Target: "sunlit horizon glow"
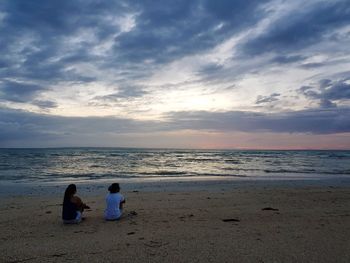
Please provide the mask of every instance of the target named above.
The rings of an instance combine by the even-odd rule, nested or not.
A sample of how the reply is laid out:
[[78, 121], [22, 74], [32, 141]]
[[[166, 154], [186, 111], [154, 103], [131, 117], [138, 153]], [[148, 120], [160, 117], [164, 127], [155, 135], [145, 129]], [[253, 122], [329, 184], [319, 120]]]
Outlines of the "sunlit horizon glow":
[[0, 3], [0, 83], [0, 147], [53, 147], [86, 146], [235, 149], [350, 149], [350, 2], [345, 0], [326, 1], [322, 0], [300, 1], [269, 0], [231, 1], [222, 0], [168, 1], [134, 1], [120, 0], [104, 2], [76, 0], [55, 2], [39, 0], [32, 1], [6, 0]]

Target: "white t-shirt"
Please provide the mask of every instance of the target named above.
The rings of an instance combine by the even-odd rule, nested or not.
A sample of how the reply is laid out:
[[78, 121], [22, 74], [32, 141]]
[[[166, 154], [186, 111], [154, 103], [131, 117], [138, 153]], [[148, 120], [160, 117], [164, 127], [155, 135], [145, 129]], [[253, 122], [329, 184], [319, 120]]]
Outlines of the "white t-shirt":
[[121, 202], [124, 201], [124, 196], [119, 193], [109, 193], [106, 197], [106, 204], [107, 206], [105, 212], [105, 219], [111, 220], [116, 219], [117, 219], [121, 216], [122, 212], [119, 208]]

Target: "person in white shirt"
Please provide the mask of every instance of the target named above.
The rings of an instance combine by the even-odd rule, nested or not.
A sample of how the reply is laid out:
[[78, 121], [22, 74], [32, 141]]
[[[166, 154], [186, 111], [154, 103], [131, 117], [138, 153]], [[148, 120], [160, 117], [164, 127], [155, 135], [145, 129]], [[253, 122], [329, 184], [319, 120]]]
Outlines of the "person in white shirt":
[[118, 220], [122, 216], [123, 208], [123, 204], [125, 203], [125, 199], [121, 193], [120, 195], [120, 188], [118, 183], [114, 183], [110, 185], [108, 189], [110, 193], [106, 196], [106, 207], [104, 215], [106, 220]]

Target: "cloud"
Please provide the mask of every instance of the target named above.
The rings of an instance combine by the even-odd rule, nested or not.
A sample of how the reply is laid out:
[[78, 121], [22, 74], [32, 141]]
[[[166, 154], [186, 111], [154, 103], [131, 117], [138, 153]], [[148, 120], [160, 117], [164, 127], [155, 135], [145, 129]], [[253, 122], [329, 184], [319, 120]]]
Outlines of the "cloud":
[[123, 118], [105, 117], [65, 117], [33, 113], [25, 111], [0, 108], [0, 147], [13, 143], [14, 144], [22, 143], [27, 144], [30, 142], [49, 144], [53, 141], [58, 142], [64, 142], [68, 140], [74, 143], [74, 139], [77, 144], [84, 143], [88, 143], [87, 138], [92, 138], [97, 141], [102, 140], [105, 136], [109, 137], [110, 134], [120, 134], [138, 132], [152, 132], [157, 123], [150, 121], [146, 122]]
[[12, 81], [4, 80], [0, 82], [0, 99], [16, 102], [26, 102], [31, 100], [35, 98], [36, 94], [41, 91], [46, 89], [45, 87], [38, 85], [34, 84], [30, 84]]
[[278, 101], [278, 97], [281, 95], [278, 93], [274, 93], [269, 96], [262, 96], [260, 95], [257, 97], [256, 104], [270, 103], [276, 101]]
[[[348, 63], [350, 10], [348, 1], [342, 0], [328, 1], [318, 0], [293, 2], [274, 0], [223, 0], [165, 1], [139, 0], [98, 1], [86, 0], [44, 1], [34, 0], [30, 1], [13, 0], [0, 2], [0, 80], [0, 103], [12, 108], [19, 107], [52, 114], [93, 115], [113, 114], [117, 117], [66, 117], [5, 109], [0, 109], [0, 142], [30, 139], [58, 141], [93, 138], [106, 138], [112, 134], [168, 132], [176, 132], [182, 130], [217, 131], [296, 133], [329, 134], [349, 131], [348, 107], [349, 93]], [[154, 117], [154, 121], [143, 121], [136, 119], [140, 115], [138, 111], [147, 111], [147, 119]], [[277, 103], [285, 111], [279, 112], [274, 107]], [[273, 110], [272, 114], [252, 110]], [[135, 116], [135, 119], [122, 118], [117, 116]], [[218, 110], [211, 113], [208, 109]]]
[[[129, 104], [127, 103], [134, 101], [138, 101], [143, 98], [143, 97], [149, 93], [146, 89], [146, 88], [142, 86], [133, 85], [121, 85], [117, 88], [117, 92], [102, 96], [96, 96], [92, 99], [89, 102], [90, 105], [99, 106], [105, 106], [110, 107], [108, 106], [114, 105], [119, 107], [128, 108]], [[135, 109], [131, 109], [131, 111], [135, 112], [136, 110]]]
[[[84, 1], [61, 1], [57, 3], [51, 3], [44, 1], [33, 1], [29, 2], [14, 0], [4, 2], [1, 6], [6, 14], [0, 32], [4, 36], [3, 41], [2, 51], [13, 51], [27, 60], [22, 66], [30, 73], [36, 73], [38, 69], [29, 70], [30, 66], [41, 64], [48, 66], [56, 67], [57, 74], [64, 69], [64, 66], [73, 62], [85, 62], [98, 63], [103, 66], [120, 65], [126, 66], [135, 63], [141, 63], [148, 59], [160, 63], [166, 62], [212, 47], [235, 32], [253, 24], [266, 13], [259, 6], [268, 1], [237, 1], [233, 2], [224, 0], [218, 1], [213, 5], [212, 1], [162, 1], [156, 4], [152, 1], [118, 1], [106, 2]], [[102, 57], [91, 51], [98, 47], [112, 49]], [[129, 16], [134, 19], [133, 25], [125, 31], [125, 18]], [[19, 40], [26, 45], [12, 46]], [[109, 47], [105, 45], [109, 41]]]
[[197, 74], [201, 76], [212, 76], [214, 74], [221, 72], [223, 69], [223, 65], [221, 65], [214, 63], [207, 63], [207, 64], [203, 66], [199, 69]]
[[137, 86], [123, 85], [125, 86], [121, 86], [118, 90], [118, 92], [115, 96], [119, 98], [132, 98], [141, 97], [149, 93], [143, 88], [145, 87]]
[[73, 137], [77, 143], [88, 143], [87, 138], [93, 139], [95, 141], [103, 141], [103, 138], [109, 138], [113, 135], [124, 134], [129, 134], [132, 138], [132, 134], [150, 134], [158, 132], [173, 132], [185, 130], [221, 132], [245, 132], [256, 133], [263, 132], [286, 133], [296, 133], [329, 134], [350, 132], [350, 108], [339, 108], [324, 109], [320, 108], [311, 110], [295, 111], [269, 114], [244, 111], [210, 112], [205, 111], [177, 112], [167, 113], [165, 121], [144, 121], [124, 118], [106, 117], [63, 117], [44, 114], [38, 114], [17, 110], [0, 108], [0, 146], [8, 145], [12, 143], [24, 142], [25, 143], [38, 141], [49, 144], [52, 141], [58, 142], [71, 141]]
[[267, 52], [294, 52], [319, 42], [322, 38], [326, 37], [327, 33], [332, 32], [334, 28], [338, 28], [349, 25], [350, 19], [350, 12], [348, 0], [341, 0], [339, 1], [314, 1], [299, 8], [275, 21], [266, 29], [262, 33], [257, 36], [247, 40], [244, 44], [241, 44], [241, 51], [246, 54], [251, 55], [258, 55]]
[[304, 86], [299, 89], [299, 92], [308, 98], [314, 100], [320, 100], [320, 106], [327, 108], [328, 107], [336, 107], [337, 104], [333, 101], [339, 101], [350, 100], [350, 82], [349, 84], [350, 77], [341, 80], [333, 81], [329, 79], [321, 79], [316, 87], [312, 86]]
[[[34, 84], [46, 88], [64, 86], [70, 86], [75, 83], [104, 82], [132, 87], [136, 81], [145, 79], [161, 69], [164, 65], [190, 55], [200, 53], [216, 46], [224, 40], [254, 24], [267, 13], [262, 6], [268, 0], [234, 1], [223, 0], [214, 2], [206, 0], [186, 1], [161, 1], [156, 4], [152, 1], [117, 1], [103, 2], [75, 0], [71, 1], [66, 0], [53, 3], [47, 1], [35, 0], [29, 2], [17, 0], [0, 2], [0, 7], [2, 11], [0, 33], [2, 37], [0, 45], [0, 77], [9, 79], [28, 85]], [[116, 96], [127, 97], [140, 96], [144, 94], [143, 88], [139, 90], [128, 88], [119, 91]], [[21, 98], [13, 96], [14, 92], [3, 88], [3, 99], [24, 101], [31, 98], [25, 96]], [[37, 89], [34, 94], [39, 95], [41, 89]]]
[[[121, 31], [120, 27], [108, 20], [122, 15], [126, 10], [120, 1], [109, 2], [79, 1], [81, 0], [52, 2], [36, 0], [30, 2], [14, 0], [12, 1], [1, 1], [0, 6], [5, 15], [0, 26], [0, 32], [2, 39], [0, 46], [0, 50], [3, 55], [2, 64], [6, 63], [6, 69], [0, 71], [0, 75], [23, 80], [70, 81], [91, 81], [95, 76], [81, 76], [69, 68], [73, 62], [92, 62], [97, 60], [91, 50], [97, 43], [89, 37], [96, 38], [98, 43], [110, 36]], [[83, 34], [88, 29], [89, 33]]]
[[316, 62], [312, 63], [306, 63], [301, 65], [302, 68], [310, 69], [315, 68], [317, 68], [327, 65], [326, 63]]
[[155, 6], [153, 1], [139, 1], [136, 10], [139, 14], [136, 18], [136, 27], [132, 31], [124, 33], [117, 37], [114, 47], [116, 52], [121, 52], [121, 60], [126, 60], [134, 62], [142, 62], [148, 59], [157, 63], [165, 63], [195, 53], [211, 48], [215, 46], [222, 41], [232, 36], [232, 34], [252, 25], [265, 14], [265, 11], [259, 7], [267, 1], [259, 1], [255, 0], [249, 1], [230, 1], [224, 0], [212, 2], [213, 1], [191, 1], [181, 0], [179, 1], [163, 1]]
[[57, 107], [57, 103], [52, 101], [42, 100], [35, 100], [34, 99], [33, 104], [43, 109], [46, 109], [53, 108]]
[[331, 100], [335, 100], [350, 99], [350, 83], [348, 83], [343, 80], [335, 82], [331, 83], [330, 83], [329, 87], [323, 89], [321, 92], [320, 96], [321, 96], [326, 99]]
[[288, 56], [284, 55], [277, 55], [279, 56], [275, 56], [272, 60], [271, 58], [271, 62], [281, 64], [287, 64], [301, 61], [306, 59], [306, 57], [299, 55], [292, 55]]
[[345, 108], [323, 109], [320, 108], [316, 109], [278, 113], [261, 113], [240, 111], [220, 112], [207, 112], [203, 111], [197, 112], [179, 112], [170, 114], [169, 117], [170, 122], [177, 123], [177, 127], [183, 129], [191, 129], [225, 131], [263, 132], [266, 131], [273, 132], [326, 134], [348, 132], [350, 131], [350, 108]]
[[321, 108], [330, 108], [337, 107], [337, 104], [332, 102], [329, 100], [325, 99], [321, 99], [319, 104]]

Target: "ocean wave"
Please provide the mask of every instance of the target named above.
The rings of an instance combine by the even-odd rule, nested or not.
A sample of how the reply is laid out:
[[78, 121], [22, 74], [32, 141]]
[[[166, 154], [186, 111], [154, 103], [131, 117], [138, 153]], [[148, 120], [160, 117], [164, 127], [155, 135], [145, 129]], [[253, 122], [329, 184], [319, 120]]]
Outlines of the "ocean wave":
[[293, 170], [291, 169], [278, 169], [274, 170], [266, 169], [264, 170], [262, 170], [266, 173], [285, 173], [304, 174], [328, 174], [332, 175], [332, 174], [336, 175], [337, 174], [342, 175], [340, 174], [348, 175], [350, 174], [350, 170], [337, 170], [327, 171], [323, 171], [312, 169]]
[[221, 159], [213, 158], [186, 158], [182, 159], [182, 161], [193, 162], [216, 162], [221, 161]]
[[143, 174], [142, 178], [161, 178], [166, 177], [181, 178], [194, 177], [192, 178], [199, 177], [227, 177], [225, 178], [232, 177], [248, 177], [247, 175], [235, 174], [230, 174], [212, 173], [192, 173], [174, 174], [162, 174], [150, 173], [146, 173], [148, 174]]
[[17, 181], [26, 179], [40, 182], [44, 180], [98, 180], [108, 178], [141, 178], [182, 177], [229, 176], [233, 177], [262, 176], [282, 176], [286, 174], [301, 178], [305, 173], [305, 177], [311, 177], [339, 175], [350, 175], [350, 151], [215, 151], [193, 150], [176, 150], [128, 149], [69, 148], [65, 149], [0, 149], [0, 180], [10, 180]]
[[148, 175], [167, 175], [165, 176], [170, 175], [184, 175], [188, 174], [186, 172], [178, 171], [154, 171], [150, 172], [143, 172], [139, 174]]
[[234, 171], [250, 171], [248, 172], [253, 171], [264, 171], [264, 170], [257, 168], [246, 168], [230, 167], [225, 167], [221, 168], [221, 170]]
[[88, 167], [93, 168], [103, 168], [107, 166], [103, 165], [91, 165]]
[[242, 161], [241, 161], [234, 159], [225, 159], [224, 161], [225, 163], [236, 164], [242, 164]]

